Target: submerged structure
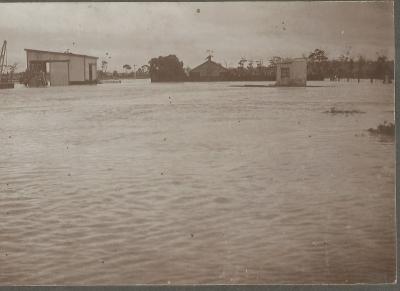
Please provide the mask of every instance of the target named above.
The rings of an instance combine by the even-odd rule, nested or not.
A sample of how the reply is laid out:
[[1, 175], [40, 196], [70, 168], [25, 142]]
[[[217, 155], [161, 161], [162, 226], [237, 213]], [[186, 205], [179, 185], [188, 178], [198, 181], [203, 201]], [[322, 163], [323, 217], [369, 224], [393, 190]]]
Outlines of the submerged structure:
[[88, 84], [97, 84], [97, 57], [66, 52], [64, 53], [29, 49], [25, 49], [27, 60], [27, 71], [25, 75], [24, 82], [28, 87], [60, 86]]
[[307, 60], [304, 58], [294, 58], [292, 59], [285, 59], [277, 63], [276, 72], [276, 86], [306, 86], [307, 78]]
[[219, 64], [214, 62], [211, 60], [212, 56], [210, 55], [207, 57], [207, 61], [191, 70], [189, 74], [189, 77], [191, 81], [220, 81], [225, 79], [228, 71], [228, 69]]

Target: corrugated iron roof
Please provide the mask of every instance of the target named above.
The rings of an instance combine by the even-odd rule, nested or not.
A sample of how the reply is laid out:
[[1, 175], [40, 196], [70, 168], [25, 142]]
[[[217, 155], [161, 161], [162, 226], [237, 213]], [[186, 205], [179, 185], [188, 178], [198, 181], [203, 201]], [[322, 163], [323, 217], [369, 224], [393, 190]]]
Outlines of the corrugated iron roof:
[[98, 57], [91, 56], [87, 55], [80, 54], [68, 53], [57, 52], [41, 50], [31, 49], [24, 49], [25, 51], [30, 52], [44, 53], [57, 54], [63, 55], [74, 56], [85, 57], [98, 59]]

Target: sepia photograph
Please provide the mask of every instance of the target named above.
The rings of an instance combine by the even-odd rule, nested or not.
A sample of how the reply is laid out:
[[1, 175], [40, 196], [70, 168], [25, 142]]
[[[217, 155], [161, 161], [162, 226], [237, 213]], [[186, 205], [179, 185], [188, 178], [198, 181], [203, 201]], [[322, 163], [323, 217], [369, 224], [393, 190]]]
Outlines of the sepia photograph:
[[0, 286], [51, 285], [71, 286], [172, 285], [370, 284], [396, 284], [396, 237], [395, 56], [394, 1], [377, 1], [134, 2], [0, 3]]

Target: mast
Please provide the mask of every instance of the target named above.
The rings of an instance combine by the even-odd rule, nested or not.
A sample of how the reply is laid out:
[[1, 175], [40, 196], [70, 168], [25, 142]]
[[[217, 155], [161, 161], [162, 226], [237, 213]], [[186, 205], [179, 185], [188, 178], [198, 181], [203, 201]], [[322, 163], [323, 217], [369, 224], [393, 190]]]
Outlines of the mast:
[[3, 43], [1, 50], [0, 57], [0, 77], [3, 73], [3, 71], [6, 66], [7, 66], [6, 51], [7, 42], [6, 39]]

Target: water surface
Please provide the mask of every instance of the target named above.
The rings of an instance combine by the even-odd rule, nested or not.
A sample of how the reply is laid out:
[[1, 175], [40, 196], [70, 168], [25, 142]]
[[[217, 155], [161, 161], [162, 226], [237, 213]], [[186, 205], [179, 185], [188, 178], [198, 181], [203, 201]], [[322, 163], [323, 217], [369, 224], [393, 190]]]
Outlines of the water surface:
[[[385, 121], [393, 121], [394, 90], [392, 85], [349, 82], [322, 82], [326, 87], [292, 88], [249, 88], [231, 87], [232, 83], [151, 84], [146, 79], [116, 84], [27, 89], [22, 87], [0, 92], [0, 284], [133, 284], [144, 283], [167, 284], [217, 283], [240, 284], [393, 282], [395, 273], [395, 206], [394, 185], [395, 173], [394, 140], [370, 135], [365, 130]], [[361, 110], [363, 114], [335, 115], [322, 113], [334, 106], [346, 110]]]

